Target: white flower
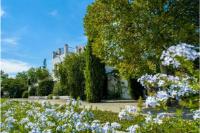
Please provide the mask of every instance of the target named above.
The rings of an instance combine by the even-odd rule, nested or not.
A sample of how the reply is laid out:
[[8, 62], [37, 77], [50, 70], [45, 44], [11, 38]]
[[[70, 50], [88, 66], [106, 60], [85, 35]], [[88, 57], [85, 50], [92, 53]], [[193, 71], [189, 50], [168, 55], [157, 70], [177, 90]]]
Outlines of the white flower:
[[147, 108], [148, 106], [152, 107], [156, 107], [158, 104], [159, 106], [159, 104], [155, 97], [151, 96], [147, 97], [147, 98], [145, 102]]
[[40, 129], [37, 127], [35, 128], [34, 128], [28, 133], [41, 133]]
[[181, 64], [180, 63], [176, 58], [177, 57], [182, 57], [186, 59], [187, 60], [191, 60], [193, 61], [200, 56], [199, 52], [196, 51], [194, 46], [186, 44], [187, 43], [180, 43], [182, 44], [177, 44], [179, 45], [169, 47], [165, 52], [164, 50], [160, 58], [162, 62], [163, 65], [166, 66], [172, 65], [174, 68], [178, 68]]
[[10, 123], [14, 123], [16, 121], [12, 116], [7, 118], [6, 117], [5, 122]]
[[128, 105], [124, 108], [130, 113], [134, 113], [132, 114], [137, 113], [137, 107]]
[[24, 124], [28, 122], [29, 122], [29, 118], [26, 117], [26, 118], [21, 119], [20, 124]]
[[178, 92], [176, 91], [178, 90], [170, 90], [168, 91], [171, 97], [174, 98], [176, 97]]
[[100, 121], [98, 120], [94, 120], [91, 125], [92, 132], [93, 131], [95, 131], [95, 133], [100, 133], [102, 129], [101, 128]]
[[161, 124], [163, 123], [162, 120], [156, 117], [157, 118], [152, 119], [154, 120], [154, 123]]
[[169, 96], [166, 91], [158, 91], [156, 97], [157, 100], [160, 101], [166, 101], [169, 97]]
[[45, 129], [45, 130], [41, 132], [43, 133], [52, 133], [52, 130], [50, 129]]
[[77, 131], [82, 131], [83, 129], [83, 123], [79, 122], [77, 122], [75, 126]]
[[118, 115], [118, 116], [120, 120], [124, 119], [127, 120], [131, 120], [132, 118], [128, 112], [128, 111], [124, 109], [120, 111]]
[[113, 131], [112, 127], [111, 127], [109, 122], [105, 123], [105, 124], [102, 129], [102, 133], [109, 133], [113, 132]]
[[164, 113], [158, 113], [157, 116], [158, 119], [163, 119], [163, 118], [175, 116], [173, 114], [162, 112]]
[[115, 129], [117, 129], [121, 128], [121, 125], [119, 123], [115, 122], [113, 122], [112, 124], [111, 122], [111, 127]]
[[128, 126], [127, 131], [129, 131], [129, 133], [136, 133], [136, 130], [140, 127], [137, 125], [133, 125], [129, 127]]
[[152, 121], [152, 116], [150, 112], [148, 115], [147, 113], [147, 116], [145, 118], [145, 122], [148, 123]]
[[159, 80], [158, 85], [160, 87], [162, 87], [164, 85], [165, 81], [161, 80]]
[[200, 109], [193, 112], [194, 113], [193, 118], [195, 120], [200, 119]]

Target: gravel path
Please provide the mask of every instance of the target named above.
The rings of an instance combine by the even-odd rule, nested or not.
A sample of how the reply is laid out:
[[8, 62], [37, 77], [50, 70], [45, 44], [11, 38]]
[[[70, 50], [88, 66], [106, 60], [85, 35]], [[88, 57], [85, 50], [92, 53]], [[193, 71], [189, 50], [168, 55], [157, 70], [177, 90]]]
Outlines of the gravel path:
[[[106, 100], [99, 103], [94, 103], [82, 102], [81, 107], [84, 108], [89, 108], [96, 109], [104, 111], [111, 111], [116, 113], [120, 113], [118, 112], [127, 105], [132, 105], [137, 106], [137, 101], [133, 100]], [[64, 104], [69, 103], [66, 100], [62, 99], [54, 99], [50, 100], [40, 99], [25, 99], [21, 98], [19, 99], [14, 99], [12, 100], [27, 101], [36, 101], [40, 102], [45, 101], [50, 102], [52, 104]], [[192, 119], [192, 115], [193, 115], [189, 109], [183, 109], [183, 118], [186, 119]], [[149, 111], [153, 114], [156, 114], [162, 112], [166, 112], [163, 110], [158, 110], [151, 108], [145, 108], [144, 106], [143, 112], [146, 113]], [[175, 115], [176, 109], [178, 108], [174, 107], [171, 107], [167, 112], [173, 115]]]
[[[105, 100], [107, 101], [103, 101], [100, 103], [94, 103], [82, 102], [81, 107], [90, 108], [92, 107], [92, 109], [98, 109], [104, 111], [110, 111], [118, 113], [119, 111], [127, 105], [132, 105], [137, 106], [137, 105], [136, 101], [132, 100]], [[49, 100], [39, 99], [41, 100], [33, 99], [14, 99], [12, 100], [28, 101], [26, 100], [31, 101], [40, 101], [38, 102], [45, 101], [50, 102], [52, 104], [66, 104], [67, 102], [66, 100], [60, 99]]]

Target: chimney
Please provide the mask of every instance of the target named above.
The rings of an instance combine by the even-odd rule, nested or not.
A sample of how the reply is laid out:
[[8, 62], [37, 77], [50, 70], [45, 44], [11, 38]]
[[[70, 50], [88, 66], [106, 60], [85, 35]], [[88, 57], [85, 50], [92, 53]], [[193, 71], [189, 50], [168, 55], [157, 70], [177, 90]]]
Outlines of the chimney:
[[58, 54], [61, 55], [62, 53], [60, 52], [62, 52], [60, 47], [58, 50]]
[[64, 55], [67, 55], [68, 51], [68, 44], [65, 44], [64, 47]]

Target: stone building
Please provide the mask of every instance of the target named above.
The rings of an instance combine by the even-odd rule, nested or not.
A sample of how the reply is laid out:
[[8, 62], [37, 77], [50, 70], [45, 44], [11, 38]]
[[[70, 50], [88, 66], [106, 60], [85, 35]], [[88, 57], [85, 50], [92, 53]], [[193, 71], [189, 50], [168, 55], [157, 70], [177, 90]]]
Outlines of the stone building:
[[[128, 84], [127, 80], [124, 79], [120, 77], [115, 75], [115, 71], [112, 67], [108, 66], [105, 67], [105, 68], [107, 75], [107, 82], [108, 94], [108, 98], [113, 99], [117, 98], [118, 99], [129, 99], [131, 98], [128, 91]], [[56, 65], [60, 63], [65, 59], [63, 58], [73, 52], [71, 52], [69, 51], [69, 47], [66, 43], [64, 46], [64, 48], [58, 48], [57, 51], [53, 51], [52, 61], [53, 69], [53, 73], [56, 68]], [[83, 52], [85, 47], [83, 46], [76, 46], [75, 53], [78, 53]], [[54, 72], [53, 74], [53, 78], [55, 81], [57, 80], [54, 75]]]

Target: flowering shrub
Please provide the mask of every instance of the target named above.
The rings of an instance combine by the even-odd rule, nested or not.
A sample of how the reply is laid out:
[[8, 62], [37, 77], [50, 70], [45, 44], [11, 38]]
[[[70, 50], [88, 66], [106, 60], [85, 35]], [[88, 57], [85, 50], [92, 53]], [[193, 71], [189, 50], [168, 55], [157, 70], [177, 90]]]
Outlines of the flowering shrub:
[[[125, 130], [128, 131], [130, 133], [137, 133], [158, 132], [162, 132], [167, 133], [171, 131], [171, 128], [169, 127], [173, 127], [173, 131], [171, 132], [185, 132], [189, 131], [194, 132], [198, 132], [199, 129], [198, 129], [200, 117], [200, 111], [198, 110], [193, 112], [193, 121], [192, 119], [188, 120], [178, 117], [176, 114], [164, 112], [159, 113], [155, 115], [154, 115], [149, 112], [147, 114], [143, 113], [141, 114], [145, 119], [141, 121], [136, 124], [130, 126]], [[119, 115], [120, 120], [126, 119], [127, 116], [123, 116], [126, 118], [120, 118], [123, 117]], [[134, 112], [133, 114], [129, 114], [129, 117], [134, 116], [135, 114]], [[135, 118], [133, 117], [132, 117], [133, 119]], [[122, 109], [125, 110], [127, 109]]]
[[195, 120], [200, 119], [200, 109], [195, 111], [194, 112], [193, 119]]
[[[146, 74], [137, 80], [146, 88], [150, 95], [146, 99], [145, 103], [146, 107], [156, 107], [161, 105], [165, 105], [169, 99], [179, 100], [194, 94], [198, 94], [199, 92], [198, 90], [194, 90], [197, 85], [198, 88], [198, 81], [199, 79], [192, 75], [191, 70], [189, 74], [185, 72], [180, 74], [181, 70], [178, 75], [171, 75], [163, 74], [159, 73], [154, 75], [150, 75]], [[151, 113], [143, 114], [139, 114], [144, 116], [145, 120], [137, 124], [131, 126], [126, 129], [131, 133], [140, 132], [179, 132], [198, 132], [198, 128], [200, 116], [200, 110], [193, 111], [193, 120], [185, 120], [178, 115], [173, 114], [164, 112], [165, 113], [159, 113], [156, 115], [152, 115]], [[181, 58], [187, 61], [193, 61], [199, 57], [200, 53], [196, 51], [195, 47], [190, 45], [184, 44], [178, 44], [180, 45], [170, 47], [170, 48], [163, 52], [161, 57], [161, 61], [164, 66], [173, 66], [173, 68], [180, 68], [182, 62]], [[118, 116], [120, 120], [127, 120], [134, 119], [134, 117], [137, 113], [137, 108], [133, 108], [135, 112], [131, 114], [127, 108], [122, 109]], [[194, 72], [199, 72], [198, 70]]]
[[[189, 74], [185, 73], [185, 72], [180, 74], [180, 72], [179, 71], [179, 75], [169, 75], [160, 73], [153, 75], [148, 75], [148, 74], [141, 76], [138, 80], [141, 84], [143, 86], [148, 90], [150, 91], [155, 90], [153, 91], [158, 93], [151, 96], [147, 97], [146, 102], [146, 106], [148, 106], [155, 107], [160, 105], [160, 103], [166, 103], [169, 98], [178, 100], [183, 97], [186, 97], [192, 94], [197, 94], [200, 92], [196, 90], [193, 89], [198, 88], [199, 88], [198, 79], [191, 75], [191, 73]], [[161, 56], [161, 61], [164, 66], [173, 66], [173, 68], [177, 68], [181, 67], [181, 59], [183, 59], [189, 61], [193, 61], [198, 58], [200, 57], [200, 52], [197, 52], [196, 48], [194, 46], [183, 43], [184, 44], [177, 44], [179, 45], [169, 47], [165, 52], [164, 50]]]
[[123, 109], [120, 111], [118, 116], [120, 120], [124, 119], [125, 120], [129, 120], [133, 119], [132, 115], [136, 115], [138, 112], [137, 108], [134, 106], [129, 106], [129, 105], [124, 108], [126, 109]]
[[191, 45], [189, 45], [185, 43], [180, 43], [182, 44], [177, 44], [179, 45], [169, 47], [166, 51], [163, 51], [161, 57], [160, 57], [162, 64], [162, 65], [167, 66], [171, 65], [175, 68], [177, 68], [181, 66], [181, 62], [175, 57], [182, 57], [186, 60], [190, 60], [193, 61], [198, 58], [199, 58], [200, 54], [200, 52], [197, 52], [195, 47]]
[[[136, 107], [132, 106], [126, 106], [124, 110], [126, 110], [132, 118], [132, 120], [121, 119], [117, 119], [117, 114], [111, 112], [80, 109], [78, 106], [80, 103], [80, 101], [71, 100], [70, 104], [66, 105], [52, 105], [46, 102], [40, 102], [42, 103], [34, 102], [27, 102], [11, 101], [7, 100], [7, 101], [1, 103], [1, 115], [0, 132], [19, 132], [42, 133], [51, 133], [55, 132], [59, 133], [63, 132], [82, 133], [91, 133], [89, 132], [98, 133], [114, 133], [118, 130], [122, 130], [130, 133], [141, 132], [161, 132], [168, 133], [170, 125], [173, 128], [174, 132], [180, 132], [180, 128], [183, 131], [190, 131], [197, 132], [199, 123], [199, 110], [194, 111], [193, 120], [184, 120], [181, 118], [176, 118], [175, 115], [168, 113], [159, 113], [156, 115], [149, 113], [146, 114], [142, 113], [138, 114]], [[162, 127], [162, 132], [159, 127]]]
[[79, 101], [71, 100], [70, 104], [68, 105], [59, 105], [61, 106], [52, 105], [46, 102], [39, 103], [35, 102], [29, 102], [9, 101], [9, 100], [2, 103], [1, 104], [1, 111], [2, 109], [1, 116], [1, 125], [0, 123], [1, 128], [0, 131], [3, 132], [25, 132], [40, 133], [63, 132], [93, 132], [100, 133], [104, 132], [106, 133], [113, 132], [121, 127], [121, 125], [115, 122], [113, 123], [100, 123], [100, 121], [96, 120], [94, 120], [94, 116], [92, 112], [88, 110], [84, 109], [80, 111], [78, 111], [80, 102]]

